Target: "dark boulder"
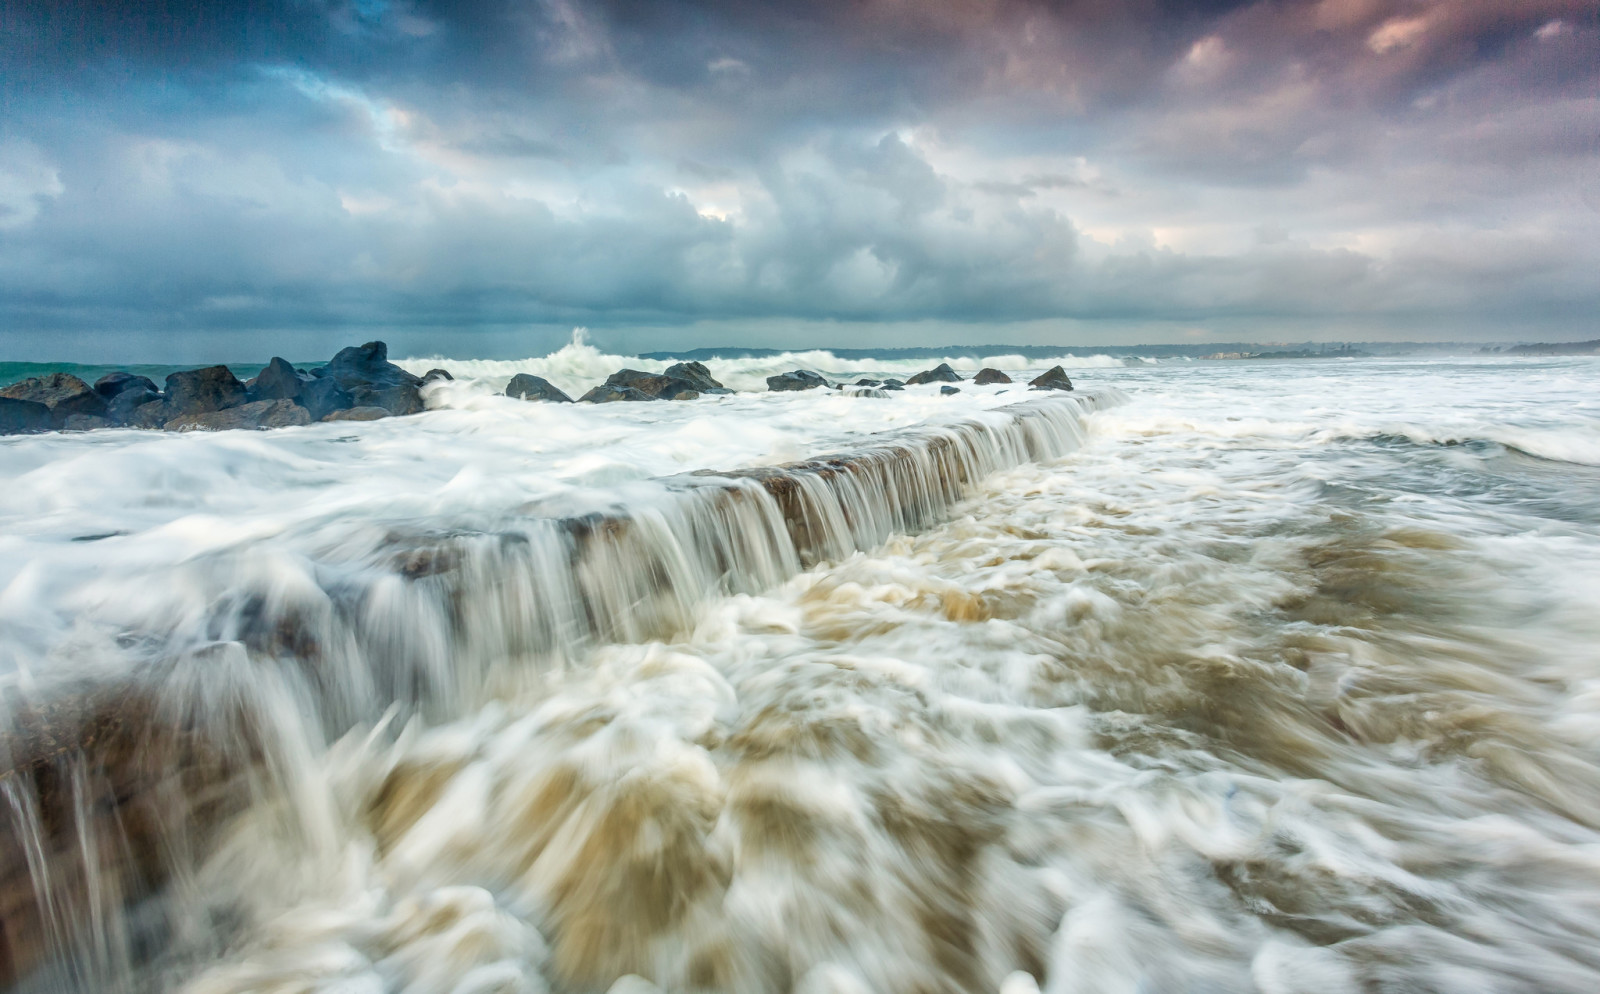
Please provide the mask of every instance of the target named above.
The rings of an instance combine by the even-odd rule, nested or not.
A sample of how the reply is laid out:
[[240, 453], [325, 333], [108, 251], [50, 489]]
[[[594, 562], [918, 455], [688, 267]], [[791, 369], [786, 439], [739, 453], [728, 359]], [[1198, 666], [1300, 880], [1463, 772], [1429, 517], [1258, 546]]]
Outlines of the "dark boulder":
[[333, 412], [350, 408], [355, 405], [351, 395], [333, 378], [325, 376], [320, 378], [314, 377], [303, 385], [300, 402], [307, 410], [311, 420], [324, 420]]
[[218, 411], [181, 415], [167, 422], [165, 428], [176, 431], [203, 430], [263, 429], [305, 425], [312, 421], [306, 409], [290, 400], [280, 399], [256, 401]]
[[940, 389], [941, 395], [950, 395], [957, 394], [961, 392], [960, 388], [948, 385], [943, 385]]
[[425, 373], [422, 378], [422, 384], [425, 385], [439, 380], [450, 381], [454, 380], [453, 375], [448, 371], [441, 368], [434, 368]]
[[913, 376], [906, 380], [906, 385], [917, 385], [936, 382], [961, 382], [961, 377], [946, 363], [942, 363], [933, 369], [924, 371]]
[[337, 383], [351, 398], [351, 406], [381, 406], [396, 416], [421, 412], [424, 408], [420, 393], [421, 379], [388, 361], [386, 343], [376, 341], [342, 349], [329, 363], [313, 374]]
[[728, 394], [733, 392], [712, 377], [708, 368], [698, 361], [678, 363], [666, 369], [662, 375], [688, 382], [698, 394]]
[[281, 357], [273, 357], [260, 374], [246, 384], [249, 399], [253, 401], [285, 399], [297, 402], [302, 395], [305, 386], [312, 378], [309, 374], [301, 372]]
[[49, 409], [53, 427], [62, 427], [69, 416], [77, 414], [105, 417], [107, 407], [105, 399], [80, 378], [71, 374], [58, 372], [24, 380], [0, 390], [0, 398], [37, 403]]
[[651, 399], [677, 399], [681, 394], [692, 392], [698, 396], [699, 391], [691, 381], [663, 374], [653, 374], [631, 369], [623, 369], [611, 375], [605, 382], [606, 386], [637, 390]]
[[14, 399], [0, 396], [0, 434], [13, 434], [31, 432], [48, 431], [54, 426], [50, 410], [46, 405], [32, 401]]
[[144, 429], [161, 429], [171, 417], [166, 401], [158, 398], [135, 406], [122, 421], [125, 426]]
[[891, 378], [884, 381], [881, 385], [884, 390], [898, 391], [904, 388], [904, 382], [897, 379]]
[[391, 416], [389, 411], [380, 407], [364, 406], [338, 410], [329, 414], [321, 420], [327, 422], [350, 421], [373, 421], [383, 419]]
[[977, 373], [973, 380], [974, 385], [1009, 384], [1013, 382], [1008, 375], [996, 369], [986, 367]]
[[1070, 379], [1061, 366], [1056, 365], [1030, 382], [1030, 387], [1039, 390], [1061, 390], [1070, 391], [1074, 389]]
[[882, 385], [882, 381], [876, 379], [866, 378], [856, 380], [855, 386], [866, 387], [878, 387]]
[[608, 383], [596, 386], [579, 398], [579, 402], [600, 403], [607, 403], [625, 401], [637, 402], [654, 400], [655, 398], [633, 387], [617, 386]]
[[211, 413], [244, 404], [249, 400], [244, 386], [225, 365], [219, 365], [200, 369], [172, 373], [166, 379], [166, 404], [170, 419]]
[[767, 377], [767, 383], [770, 390], [775, 392], [798, 391], [828, 386], [827, 381], [821, 376], [810, 371], [797, 369], [783, 374]]
[[157, 385], [147, 377], [122, 371], [118, 371], [107, 374], [96, 381], [93, 389], [109, 402], [129, 390], [138, 389], [154, 394], [159, 392]]
[[520, 373], [512, 378], [505, 391], [506, 396], [526, 400], [568, 403], [572, 402], [571, 398], [544, 378], [532, 374]]

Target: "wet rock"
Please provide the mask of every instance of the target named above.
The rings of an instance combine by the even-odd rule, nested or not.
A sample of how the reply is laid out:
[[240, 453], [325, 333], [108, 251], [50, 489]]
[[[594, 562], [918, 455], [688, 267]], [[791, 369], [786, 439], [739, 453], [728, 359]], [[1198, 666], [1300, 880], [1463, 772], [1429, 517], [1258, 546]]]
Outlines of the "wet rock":
[[125, 418], [122, 423], [129, 427], [145, 429], [160, 429], [171, 417], [164, 399], [156, 399], [136, 406]]
[[766, 381], [770, 391], [779, 392], [798, 391], [827, 386], [827, 382], [821, 375], [805, 370], [797, 369], [786, 373], [768, 377]]
[[0, 390], [0, 398], [37, 403], [46, 407], [49, 411], [53, 427], [62, 427], [69, 416], [79, 414], [104, 417], [107, 407], [105, 399], [80, 378], [71, 374], [58, 372], [23, 380]]
[[328, 377], [315, 377], [303, 385], [300, 403], [306, 408], [311, 419], [315, 421], [326, 420], [329, 415], [337, 411], [351, 408], [354, 404], [351, 394], [342, 387], [335, 379]]
[[63, 430], [72, 431], [85, 431], [112, 427], [112, 423], [108, 418], [94, 415], [80, 414], [70, 414], [61, 425]]
[[[127, 377], [115, 385], [117, 392], [109, 396], [105, 416], [115, 425], [122, 425], [131, 423], [138, 408], [149, 403], [162, 401], [162, 394], [148, 378], [123, 373], [108, 375]], [[106, 396], [100, 385], [110, 377], [105, 377], [96, 383], [96, 391]]]
[[388, 361], [386, 344], [380, 340], [342, 349], [327, 365], [312, 373], [320, 378], [333, 380], [351, 397], [351, 406], [380, 406], [396, 416], [418, 413], [425, 409], [420, 394], [421, 379]]
[[526, 400], [571, 403], [571, 398], [544, 378], [532, 374], [520, 373], [512, 378], [505, 391], [506, 396]]
[[941, 395], [951, 395], [961, 393], [960, 388], [948, 385], [945, 385], [940, 388]]
[[392, 416], [389, 411], [381, 407], [363, 406], [333, 411], [321, 420], [327, 422], [350, 421], [374, 421]]
[[961, 382], [961, 377], [946, 363], [941, 363], [935, 368], [916, 374], [905, 381], [907, 385], [917, 385], [936, 382]]
[[884, 390], [898, 391], [904, 388], [904, 382], [898, 379], [891, 378], [885, 380], [881, 385]]
[[886, 399], [888, 394], [880, 388], [852, 386], [845, 391], [846, 395], [853, 397], [881, 399]]
[[712, 377], [708, 368], [697, 360], [685, 363], [677, 363], [665, 370], [662, 375], [688, 382], [694, 390], [701, 394], [729, 394], [733, 392]]
[[688, 380], [663, 374], [653, 374], [631, 369], [622, 369], [607, 378], [605, 385], [618, 388], [632, 389], [644, 394], [651, 399], [676, 399], [685, 392], [699, 392], [694, 384]]
[[627, 401], [637, 402], [654, 400], [655, 398], [637, 389], [630, 387], [612, 385], [608, 383], [596, 386], [579, 398], [579, 402], [604, 403]]
[[164, 426], [170, 431], [205, 430], [266, 429], [310, 424], [311, 420], [306, 409], [286, 398], [251, 402], [219, 411], [181, 415], [168, 421]]
[[973, 380], [974, 385], [1009, 384], [1014, 381], [1005, 373], [993, 368], [985, 367], [978, 372]]
[[882, 381], [876, 379], [866, 378], [861, 378], [853, 385], [863, 387], [878, 387], [882, 385]]
[[211, 413], [242, 405], [249, 400], [244, 386], [225, 365], [218, 365], [200, 369], [176, 372], [167, 376], [165, 393], [169, 420]]
[[108, 402], [130, 390], [139, 389], [151, 393], [159, 393], [159, 389], [155, 383], [147, 377], [122, 371], [118, 371], [107, 374], [96, 381], [92, 388]]
[[425, 385], [439, 380], [450, 381], [454, 380], [453, 375], [448, 371], [441, 368], [435, 368], [429, 370], [422, 378], [422, 384]]
[[53, 426], [52, 416], [49, 408], [43, 404], [31, 401], [0, 397], [0, 434], [13, 434], [30, 432], [49, 431]]
[[675, 394], [671, 399], [681, 401], [698, 399], [700, 395], [698, 391], [692, 390], [684, 390]]
[[1039, 390], [1061, 390], [1070, 391], [1074, 388], [1069, 378], [1062, 367], [1058, 365], [1052, 368], [1030, 382], [1030, 387]]
[[312, 378], [309, 374], [301, 372], [281, 357], [274, 357], [257, 377], [246, 383], [247, 392], [251, 401], [285, 399], [298, 402], [305, 386]]

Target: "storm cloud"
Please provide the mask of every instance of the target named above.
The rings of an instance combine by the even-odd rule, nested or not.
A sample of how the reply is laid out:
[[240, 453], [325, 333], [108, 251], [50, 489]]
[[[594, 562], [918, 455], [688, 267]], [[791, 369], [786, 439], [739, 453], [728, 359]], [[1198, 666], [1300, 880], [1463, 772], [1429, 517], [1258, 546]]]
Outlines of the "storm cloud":
[[358, 2], [7, 4], [0, 40], [0, 332], [16, 352], [82, 333], [420, 330], [440, 340], [486, 327], [685, 328], [669, 344], [767, 322], [830, 345], [840, 324], [982, 326], [966, 338], [996, 341], [1048, 334], [1051, 320], [1150, 338], [1273, 326], [1396, 337], [1582, 337], [1594, 333], [1600, 285], [1600, 6], [1568, 0], [1334, 0], [1249, 3], [842, 0], [807, 4], [652, 2]]

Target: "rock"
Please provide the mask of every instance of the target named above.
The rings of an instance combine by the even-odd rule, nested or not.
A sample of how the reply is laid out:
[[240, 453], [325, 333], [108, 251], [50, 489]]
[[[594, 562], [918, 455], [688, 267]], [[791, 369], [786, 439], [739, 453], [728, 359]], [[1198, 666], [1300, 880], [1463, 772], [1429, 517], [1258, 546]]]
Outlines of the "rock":
[[520, 373], [512, 378], [505, 391], [506, 396], [526, 400], [571, 403], [571, 398], [544, 378], [532, 374]]
[[855, 386], [866, 387], [878, 387], [882, 385], [882, 381], [868, 378], [863, 378], [856, 381]]
[[107, 406], [105, 399], [80, 378], [71, 374], [58, 372], [23, 380], [0, 390], [0, 397], [44, 405], [49, 410], [53, 427], [62, 427], [69, 416], [77, 414], [105, 417]]
[[697, 400], [700, 396], [700, 392], [693, 390], [685, 390], [675, 394], [671, 399], [680, 401], [691, 400]]
[[845, 391], [847, 396], [863, 398], [869, 398], [886, 399], [888, 394], [881, 389], [874, 387], [866, 387], [852, 386]]
[[350, 421], [374, 421], [392, 416], [389, 411], [381, 407], [363, 406], [338, 410], [329, 414], [321, 420], [327, 422]]
[[783, 374], [767, 377], [767, 383], [770, 391], [779, 392], [798, 391], [827, 386], [827, 381], [819, 375], [810, 371], [797, 369]]
[[326, 420], [329, 415], [337, 411], [351, 408], [354, 404], [352, 397], [334, 378], [326, 377], [314, 377], [303, 385], [300, 403], [306, 408], [311, 419], [315, 421]]
[[112, 427], [112, 423], [108, 418], [94, 415], [80, 414], [71, 414], [65, 420], [61, 426], [63, 430], [72, 431], [85, 431]]
[[600, 403], [606, 403], [624, 401], [649, 401], [655, 398], [635, 388], [623, 386], [616, 386], [608, 383], [596, 386], [579, 398], [579, 402]]
[[170, 419], [211, 413], [244, 404], [249, 400], [244, 386], [225, 365], [219, 365], [195, 370], [175, 372], [166, 378], [166, 403]]
[[109, 402], [118, 396], [132, 389], [139, 388], [150, 393], [159, 393], [159, 389], [153, 381], [146, 377], [122, 371], [118, 371], [104, 375], [94, 383], [93, 389]]
[[697, 360], [685, 363], [677, 363], [665, 370], [662, 375], [689, 382], [695, 391], [701, 394], [729, 394], [733, 392], [712, 377], [708, 368]]
[[960, 388], [948, 385], [943, 385], [940, 389], [941, 395], [951, 395], [961, 393]]
[[905, 381], [906, 385], [917, 385], [935, 382], [961, 382], [961, 377], [946, 363], [942, 363], [933, 369], [916, 374]]
[[168, 430], [181, 431], [200, 430], [266, 429], [310, 424], [311, 419], [307, 410], [290, 400], [281, 399], [256, 401], [214, 412], [181, 415], [167, 422], [165, 426]]
[[978, 372], [973, 380], [974, 385], [1009, 384], [1013, 382], [1008, 375], [996, 369], [985, 367]]
[[[108, 401], [106, 416], [114, 425], [132, 424], [138, 408], [153, 402], [159, 404], [163, 401], [162, 394], [146, 378], [138, 377], [144, 383], [136, 383], [118, 393]], [[156, 427], [162, 422], [158, 422], [145, 427]]]
[[884, 381], [881, 385], [883, 389], [895, 391], [903, 390], [905, 383], [900, 380], [891, 378]]
[[245, 385], [251, 401], [284, 399], [298, 401], [302, 395], [305, 385], [312, 379], [311, 375], [302, 372], [280, 357], [273, 357], [259, 375]]
[[1030, 382], [1030, 387], [1039, 390], [1061, 390], [1070, 391], [1074, 388], [1069, 378], [1061, 366], [1056, 365]]
[[54, 426], [50, 410], [46, 405], [32, 401], [0, 397], [0, 435], [30, 432], [48, 431]]
[[425, 373], [422, 379], [422, 384], [425, 385], [439, 380], [450, 381], [454, 380], [453, 374], [441, 368], [434, 368]]
[[633, 389], [645, 394], [651, 399], [675, 399], [684, 392], [699, 392], [694, 383], [686, 379], [660, 374], [653, 374], [631, 369], [623, 369], [611, 375], [604, 383], [608, 386]]
[[171, 417], [164, 399], [157, 399], [138, 405], [128, 415], [122, 423], [129, 427], [145, 429], [161, 429]]
[[343, 349], [325, 366], [312, 374], [335, 381], [351, 398], [351, 406], [381, 406], [392, 414], [403, 415], [421, 412], [424, 408], [419, 389], [422, 383], [420, 378], [387, 361], [387, 346], [381, 340]]

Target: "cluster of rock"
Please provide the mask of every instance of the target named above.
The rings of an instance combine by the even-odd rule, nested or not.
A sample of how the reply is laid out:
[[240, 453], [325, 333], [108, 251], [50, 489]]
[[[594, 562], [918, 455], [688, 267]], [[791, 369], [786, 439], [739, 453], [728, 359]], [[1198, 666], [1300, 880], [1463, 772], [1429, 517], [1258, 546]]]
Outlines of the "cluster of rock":
[[91, 385], [69, 373], [54, 373], [24, 380], [0, 390], [0, 433], [126, 427], [173, 430], [267, 428], [309, 424], [314, 421], [369, 420], [422, 411], [421, 386], [435, 378], [449, 378], [449, 373], [436, 369], [422, 379], [387, 361], [387, 347], [382, 341], [343, 349], [327, 364], [304, 372], [277, 356], [255, 377], [242, 383], [225, 364], [171, 373], [161, 389], [149, 378], [126, 372], [112, 372]]
[[[625, 401], [692, 400], [704, 394], [728, 394], [732, 392], [711, 376], [709, 369], [699, 362], [677, 363], [659, 374], [624, 368], [613, 374], [602, 384], [595, 387], [578, 398], [579, 402], [602, 403]], [[513, 377], [505, 391], [507, 396], [519, 399], [571, 403], [573, 399], [544, 378], [524, 373]]]

